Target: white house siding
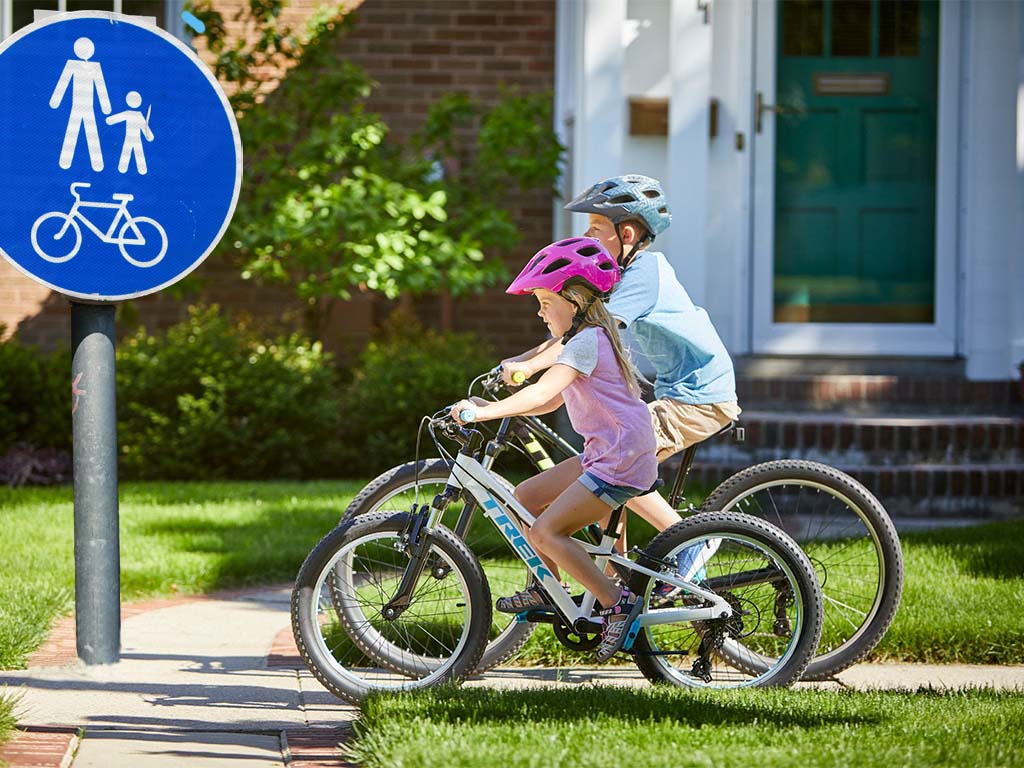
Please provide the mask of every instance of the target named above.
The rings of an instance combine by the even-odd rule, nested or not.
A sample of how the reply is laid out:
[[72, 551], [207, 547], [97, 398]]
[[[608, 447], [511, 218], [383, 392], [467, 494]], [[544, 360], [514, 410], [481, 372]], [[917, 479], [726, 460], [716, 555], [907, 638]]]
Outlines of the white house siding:
[[985, 0], [964, 5], [962, 126], [963, 124], [961, 200], [964, 296], [963, 339], [968, 378], [975, 380], [1011, 378], [1024, 354], [1024, 241], [1020, 219], [1024, 218], [1024, 197], [1021, 192], [1023, 170], [1016, 156], [1019, 126], [1020, 95], [1024, 82], [1024, 65], [1021, 58], [1024, 47], [1024, 12], [1020, 3]]

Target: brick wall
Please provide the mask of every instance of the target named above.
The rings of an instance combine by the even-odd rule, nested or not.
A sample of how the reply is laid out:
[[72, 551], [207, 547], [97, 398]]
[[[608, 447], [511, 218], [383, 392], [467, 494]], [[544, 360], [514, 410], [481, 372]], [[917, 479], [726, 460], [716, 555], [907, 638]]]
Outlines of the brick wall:
[[[432, 0], [426, 3], [403, 0], [367, 0], [359, 7], [354, 30], [338, 44], [339, 54], [364, 68], [379, 84], [369, 102], [369, 108], [383, 115], [391, 130], [400, 137], [410, 134], [421, 122], [431, 104], [446, 93], [463, 92], [487, 105], [499, 102], [503, 87], [516, 87], [525, 92], [554, 91], [555, 0]], [[495, 290], [481, 296], [456, 300], [450, 308], [455, 328], [479, 333], [493, 341], [501, 353], [517, 352], [541, 341], [544, 332], [531, 301]], [[510, 272], [514, 275], [534, 252], [550, 241], [552, 227], [550, 194], [512, 195], [509, 204], [522, 236], [521, 246], [504, 256]], [[436, 326], [445, 310], [440, 300], [428, 297], [416, 302], [418, 313], [425, 322]], [[384, 313], [378, 305], [377, 320]]]
[[[447, 92], [460, 91], [489, 105], [499, 101], [504, 87], [515, 87], [526, 93], [554, 90], [555, 0], [366, 0], [358, 5], [355, 28], [337, 42], [338, 54], [365, 68], [378, 85], [368, 107], [381, 115], [397, 137], [406, 136], [418, 126], [432, 103]], [[502, 353], [516, 352], [539, 341], [544, 331], [529, 300], [505, 296], [501, 290], [448, 303], [434, 296], [417, 300], [416, 311], [427, 324], [440, 326], [443, 315], [451, 317], [455, 329], [477, 332], [493, 341]], [[0, 262], [0, 322], [29, 342], [49, 347], [69, 337], [67, 300], [36, 285], [4, 262]], [[261, 317], [291, 321], [300, 316], [303, 308], [281, 290], [261, 289], [240, 280], [226, 260], [209, 260], [195, 274], [204, 282], [203, 297]], [[359, 348], [392, 305], [369, 297], [359, 297], [335, 308], [326, 340], [330, 348], [343, 353]], [[522, 245], [504, 256], [513, 275], [532, 253], [549, 241], [552, 223], [550, 194], [515, 195], [508, 201], [522, 236]], [[159, 294], [136, 301], [140, 320], [152, 329], [164, 326], [183, 316], [184, 305], [168, 294]], [[296, 26], [319, 4], [314, 0], [293, 0], [284, 20]], [[232, 18], [241, 0], [221, 0], [217, 4], [234, 35], [247, 31]]]

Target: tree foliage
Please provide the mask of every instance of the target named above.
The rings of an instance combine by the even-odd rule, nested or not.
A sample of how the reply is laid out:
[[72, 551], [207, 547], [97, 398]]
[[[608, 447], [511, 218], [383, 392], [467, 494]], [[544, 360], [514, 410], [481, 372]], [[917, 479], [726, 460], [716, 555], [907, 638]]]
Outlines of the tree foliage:
[[[339, 56], [338, 40], [353, 19], [337, 6], [316, 13], [301, 36], [282, 24], [280, 0], [252, 0], [239, 11], [250, 36], [230, 42], [222, 16], [203, 0], [193, 10], [206, 24], [206, 44], [217, 56], [216, 75], [231, 85], [245, 154], [243, 190], [223, 247], [239, 255], [243, 277], [287, 284], [310, 308], [313, 327], [324, 316], [333, 300], [349, 298], [353, 291], [373, 291], [392, 299], [403, 293], [448, 291], [457, 296], [492, 284], [506, 274], [499, 254], [519, 240], [507, 207], [509, 190], [553, 189], [561, 148], [551, 128], [551, 96], [506, 93], [499, 104], [488, 109], [460, 94], [438, 101], [417, 134], [404, 144], [390, 136], [387, 125], [366, 107], [374, 85], [364, 70]], [[277, 88], [267, 94], [269, 80], [282, 66], [288, 69]]]

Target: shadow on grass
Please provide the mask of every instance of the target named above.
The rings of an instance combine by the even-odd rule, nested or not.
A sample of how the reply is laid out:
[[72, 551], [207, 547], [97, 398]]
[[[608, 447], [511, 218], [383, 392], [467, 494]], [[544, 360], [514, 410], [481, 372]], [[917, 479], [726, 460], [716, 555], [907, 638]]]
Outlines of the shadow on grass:
[[[243, 519], [214, 519], [210, 515], [190, 514], [163, 517], [135, 523], [125, 537], [135, 539], [141, 547], [149, 546], [172, 556], [176, 554], [214, 556], [204, 567], [206, 587], [213, 589], [272, 584], [293, 581], [304, 559], [320, 540], [337, 524], [345, 505], [294, 506], [261, 504], [258, 512]], [[123, 589], [130, 594], [137, 585], [143, 591], [153, 578], [154, 565], [140, 552], [138, 573], [127, 558], [122, 563]]]
[[921, 532], [901, 535], [901, 540], [906, 548], [921, 546], [937, 550], [954, 560], [965, 574], [981, 578], [1010, 579], [1024, 579], [1024, 519], [977, 526]]
[[843, 706], [841, 698], [815, 691], [784, 691], [763, 689], [755, 691], [691, 691], [661, 686], [645, 689], [631, 689], [608, 686], [574, 687], [567, 689], [518, 690], [466, 689], [448, 687], [398, 696], [391, 695], [371, 696], [363, 705], [363, 718], [374, 723], [379, 718], [420, 718], [433, 723], [501, 724], [513, 721], [523, 725], [531, 723], [562, 723], [603, 719], [650, 723], [679, 723], [691, 728], [706, 726], [741, 725], [769, 722], [778, 727], [817, 727], [835, 724], [872, 724], [882, 722], [883, 717], [876, 713], [857, 712], [855, 707]]

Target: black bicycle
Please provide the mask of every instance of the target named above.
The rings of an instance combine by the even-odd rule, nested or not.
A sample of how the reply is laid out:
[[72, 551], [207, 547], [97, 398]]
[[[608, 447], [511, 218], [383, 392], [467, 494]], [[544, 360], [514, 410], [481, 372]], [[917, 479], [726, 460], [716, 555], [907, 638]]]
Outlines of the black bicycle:
[[[706, 511], [741, 512], [775, 523], [800, 544], [812, 562], [824, 595], [824, 624], [818, 652], [802, 675], [805, 680], [826, 680], [863, 659], [878, 644], [893, 621], [902, 594], [903, 560], [898, 534], [883, 506], [868, 489], [849, 475], [819, 462], [786, 459], [761, 463], [738, 472], [717, 486], [698, 509], [684, 500], [685, 482], [697, 451], [697, 444], [685, 449], [669, 495], [669, 503], [684, 516]], [[451, 462], [441, 457], [412, 461], [386, 471], [369, 483], [352, 501], [343, 515], [342, 522], [371, 513], [407, 511], [415, 504], [427, 502], [444, 489], [451, 472]], [[511, 594], [524, 588], [533, 578], [502, 536], [497, 536], [470, 494], [464, 493], [446, 509], [444, 523], [469, 545], [484, 569], [494, 594]], [[492, 433], [491, 448], [481, 463], [493, 473], [494, 462], [508, 449], [522, 453], [537, 470], [551, 468], [559, 460], [577, 455], [579, 451], [538, 418], [521, 416], [502, 419]], [[538, 624], [518, 621], [515, 616], [494, 612], [489, 641], [475, 671], [482, 672], [508, 660], [522, 648]], [[498, 368], [472, 380], [468, 394], [478, 392], [493, 399], [507, 392]], [[762, 664], [751, 655], [734, 662], [752, 674], [761, 671]], [[742, 439], [743, 429], [732, 423], [715, 436]], [[558, 638], [570, 648], [578, 648], [579, 638], [571, 634]], [[593, 531], [591, 540], [600, 540], [600, 531]]]

